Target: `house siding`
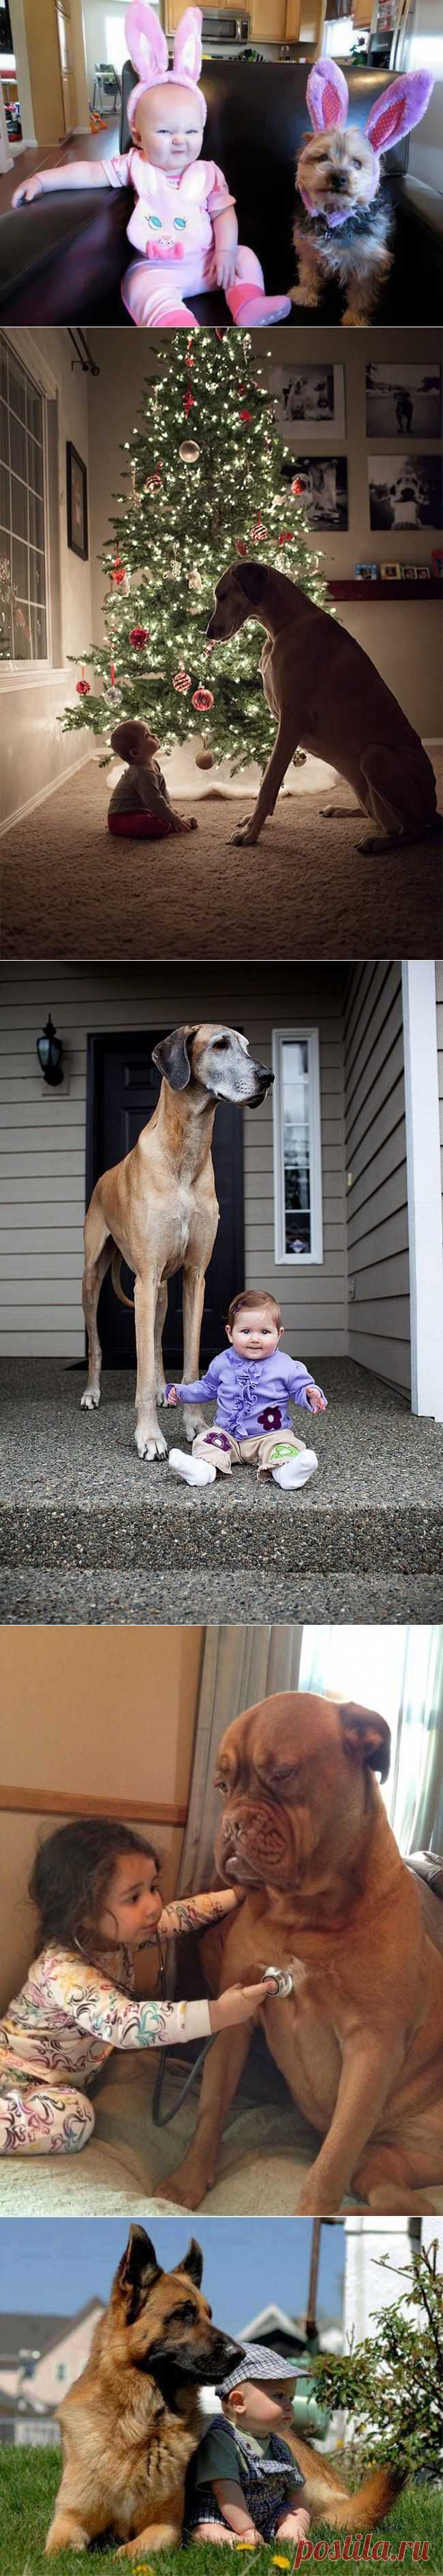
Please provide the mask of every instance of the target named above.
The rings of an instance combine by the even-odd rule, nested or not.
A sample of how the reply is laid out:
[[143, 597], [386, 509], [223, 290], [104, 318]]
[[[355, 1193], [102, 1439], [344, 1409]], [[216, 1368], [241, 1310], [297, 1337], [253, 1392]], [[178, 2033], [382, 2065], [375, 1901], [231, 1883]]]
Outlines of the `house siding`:
[[442, 1198], [442, 1220], [443, 1218], [443, 961], [439, 959], [436, 963], [436, 998], [437, 1020], [438, 1074], [440, 1132]]
[[402, 985], [400, 964], [362, 964], [350, 971], [345, 999], [344, 1026], [348, 1276], [350, 1292], [355, 1282], [354, 1296], [349, 1297], [349, 1355], [407, 1395], [410, 1390], [410, 1306]]
[[[157, 1022], [161, 1028], [187, 1018], [226, 1018], [246, 1031], [253, 1052], [270, 1064], [273, 1028], [309, 1024], [320, 1028], [324, 1259], [303, 1274], [274, 1261], [272, 1097], [259, 1112], [245, 1111], [245, 1285], [268, 1285], [282, 1301], [288, 1350], [310, 1361], [316, 1355], [342, 1355], [346, 1349], [346, 1254], [345, 1247], [342, 968], [307, 966], [273, 969], [272, 986], [265, 966], [247, 972], [247, 1008], [241, 967], [80, 966], [9, 967], [3, 971], [0, 1070], [0, 1112], [3, 1129], [0, 1156], [0, 1330], [2, 1354], [80, 1358], [84, 1347], [81, 1306], [82, 1234], [85, 1200], [86, 1057], [88, 1032], [126, 1030]], [[49, 1008], [65, 1047], [65, 1082], [56, 1094], [44, 1086], [36, 1058], [36, 1041]]]

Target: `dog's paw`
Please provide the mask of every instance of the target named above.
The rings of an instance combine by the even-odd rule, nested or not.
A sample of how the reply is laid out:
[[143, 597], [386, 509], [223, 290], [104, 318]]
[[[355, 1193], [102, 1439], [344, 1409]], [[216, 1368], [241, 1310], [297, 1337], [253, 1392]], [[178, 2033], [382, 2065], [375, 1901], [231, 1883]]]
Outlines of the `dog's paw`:
[[229, 845], [239, 846], [250, 845], [254, 844], [258, 838], [258, 833], [255, 831], [249, 818], [245, 818], [237, 827], [229, 837]]
[[137, 1425], [135, 1433], [135, 1444], [139, 1458], [143, 1461], [151, 1461], [157, 1458], [163, 1460], [167, 1455], [167, 1443], [159, 1428], [155, 1433], [147, 1434], [142, 1427]]
[[316, 309], [319, 302], [319, 297], [317, 291], [313, 288], [310, 292], [305, 286], [299, 285], [290, 290], [290, 299], [293, 305], [300, 306], [306, 309]]
[[88, 1411], [89, 1410], [98, 1409], [100, 1401], [100, 1389], [95, 1390], [89, 1387], [85, 1389], [80, 1400], [80, 1409]]
[[344, 312], [342, 319], [342, 327], [348, 327], [355, 328], [364, 327], [367, 323], [369, 318], [367, 314], [363, 313], [358, 313], [348, 310]]
[[206, 2173], [189, 2166], [188, 2171], [184, 2164], [177, 2172], [169, 2175], [162, 2184], [156, 2186], [156, 2198], [164, 2199], [190, 2211], [200, 2208], [208, 2186]]

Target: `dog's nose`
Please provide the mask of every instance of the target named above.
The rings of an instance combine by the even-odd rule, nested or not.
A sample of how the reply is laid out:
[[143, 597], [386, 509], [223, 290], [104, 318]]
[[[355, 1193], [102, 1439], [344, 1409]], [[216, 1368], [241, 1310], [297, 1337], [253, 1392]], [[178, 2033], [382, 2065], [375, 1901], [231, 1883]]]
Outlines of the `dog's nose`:
[[340, 193], [348, 187], [347, 173], [337, 172], [330, 175], [328, 184], [334, 193]]

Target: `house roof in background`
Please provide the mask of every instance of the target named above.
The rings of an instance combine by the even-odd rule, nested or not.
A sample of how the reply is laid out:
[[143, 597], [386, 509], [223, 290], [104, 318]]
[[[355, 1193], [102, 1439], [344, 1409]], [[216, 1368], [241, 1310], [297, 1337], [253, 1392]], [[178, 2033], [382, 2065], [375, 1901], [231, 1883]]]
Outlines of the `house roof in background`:
[[0, 2368], [9, 2368], [18, 2364], [22, 2350], [38, 2351], [40, 2357], [52, 2350], [85, 2319], [104, 2307], [104, 2301], [97, 2296], [88, 2301], [82, 2308], [68, 2316], [33, 2314], [26, 2312], [0, 2313]]

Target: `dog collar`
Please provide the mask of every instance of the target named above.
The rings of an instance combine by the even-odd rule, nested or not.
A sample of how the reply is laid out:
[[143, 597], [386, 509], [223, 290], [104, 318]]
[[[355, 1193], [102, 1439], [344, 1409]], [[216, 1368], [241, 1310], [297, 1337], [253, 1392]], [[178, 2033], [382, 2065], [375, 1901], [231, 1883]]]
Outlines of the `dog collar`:
[[306, 210], [313, 220], [317, 223], [324, 221], [328, 229], [333, 229], [343, 226], [349, 219], [354, 210], [349, 208], [342, 213], [337, 209], [329, 214], [322, 208], [321, 215], [303, 189], [299, 190]]

